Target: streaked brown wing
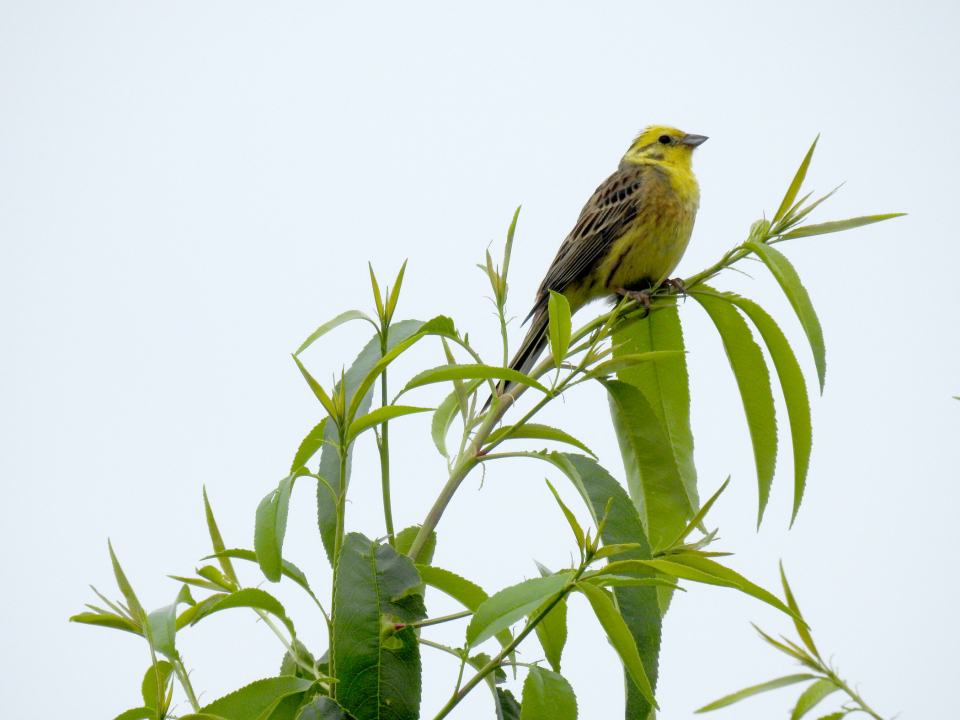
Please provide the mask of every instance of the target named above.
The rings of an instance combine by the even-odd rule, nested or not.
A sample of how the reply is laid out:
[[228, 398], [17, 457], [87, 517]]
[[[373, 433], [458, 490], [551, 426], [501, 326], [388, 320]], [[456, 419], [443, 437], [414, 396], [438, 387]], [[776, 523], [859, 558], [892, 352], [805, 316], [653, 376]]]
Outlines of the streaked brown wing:
[[600, 185], [584, 207], [574, 228], [563, 242], [538, 291], [534, 311], [545, 302], [550, 290], [561, 292], [572, 283], [582, 280], [635, 219], [638, 207], [637, 194], [642, 187], [649, 168], [645, 166], [632, 166], [618, 170]]

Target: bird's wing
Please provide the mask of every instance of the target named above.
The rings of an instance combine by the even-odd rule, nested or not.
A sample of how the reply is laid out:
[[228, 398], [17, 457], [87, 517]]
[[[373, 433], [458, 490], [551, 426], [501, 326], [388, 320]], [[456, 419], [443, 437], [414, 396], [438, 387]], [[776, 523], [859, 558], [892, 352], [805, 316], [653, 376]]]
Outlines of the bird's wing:
[[632, 165], [618, 170], [600, 185], [584, 207], [574, 228], [563, 242], [538, 291], [534, 311], [545, 302], [550, 290], [561, 292], [572, 283], [584, 278], [635, 219], [638, 209], [638, 193], [642, 188], [651, 169], [647, 166]]

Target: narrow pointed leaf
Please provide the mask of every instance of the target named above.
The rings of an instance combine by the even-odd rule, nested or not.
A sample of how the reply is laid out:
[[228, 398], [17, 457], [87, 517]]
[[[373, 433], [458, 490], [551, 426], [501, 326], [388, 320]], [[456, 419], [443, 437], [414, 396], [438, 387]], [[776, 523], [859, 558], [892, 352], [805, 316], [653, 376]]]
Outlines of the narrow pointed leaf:
[[626, 624], [617, 609], [604, 592], [590, 583], [578, 582], [577, 587], [587, 598], [607, 636], [637, 688], [654, 708], [660, 709], [655, 700], [653, 690], [640, 658], [636, 644]]
[[[515, 212], [508, 230], [504, 251], [503, 276], [505, 282], [508, 275], [509, 265], [512, 253], [512, 249], [516, 227], [521, 207], [519, 205]], [[507, 295], [504, 294], [504, 301]]]
[[407, 263], [406, 259], [402, 265], [388, 299], [386, 309], [386, 316], [388, 320], [393, 316], [395, 310], [403, 280]]
[[[693, 296], [707, 312], [720, 334], [731, 367], [735, 376], [742, 400], [753, 447], [758, 479], [759, 499], [758, 527], [767, 503], [774, 473], [777, 450], [777, 436], [774, 404], [766, 362], [746, 323], [737, 310], [724, 300], [713, 295], [692, 291]], [[711, 288], [703, 287], [710, 292], [715, 292]]]
[[774, 224], [784, 216], [788, 209], [792, 206], [805, 178], [807, 171], [819, 138], [818, 134], [801, 164], [779, 208], [771, 221]]
[[[820, 658], [819, 654], [808, 628], [806, 624], [795, 620], [794, 625], [801, 639], [806, 647], [815, 657]], [[781, 560], [780, 565], [781, 578], [787, 604], [790, 608], [797, 616], [802, 617], [798, 604], [792, 592], [786, 577]]]
[[202, 619], [216, 612], [228, 609], [245, 607], [260, 609], [277, 617], [286, 627], [292, 638], [296, 635], [292, 622], [287, 616], [283, 607], [278, 600], [268, 593], [257, 588], [245, 588], [234, 593], [226, 595], [215, 604], [208, 606], [192, 618], [191, 625], [195, 625]]
[[305, 465], [323, 445], [327, 418], [324, 418], [319, 424], [314, 427], [302, 441], [294, 457], [290, 470], [291, 474]]
[[128, 607], [135, 621], [141, 621], [145, 619], [146, 615], [135, 594], [132, 587], [126, 577], [113, 550], [111, 542], [108, 539], [108, 547], [117, 584], [126, 601]]
[[69, 621], [78, 623], [111, 628], [125, 631], [138, 635], [142, 635], [140, 627], [123, 617], [117, 615], [88, 612], [84, 612], [70, 617]]
[[867, 216], [863, 216], [840, 221], [834, 221], [823, 223], [803, 226], [792, 230], [780, 236], [779, 240], [785, 240], [803, 237], [813, 236], [843, 231], [907, 215], [904, 213], [889, 213]]
[[687, 520], [695, 513], [690, 503], [670, 440], [660, 421], [642, 392], [632, 385], [619, 381], [605, 379], [611, 413], [625, 468], [630, 495], [639, 512], [653, 550], [664, 549], [685, 528]]
[[468, 647], [474, 647], [501, 631], [509, 627], [562, 590], [571, 576], [568, 571], [547, 577], [534, 578], [504, 589], [493, 595], [477, 609], [467, 629], [467, 639]]
[[794, 611], [769, 592], [751, 582], [736, 572], [708, 558], [682, 554], [646, 561], [646, 565], [658, 571], [680, 578], [737, 589], [772, 606], [798, 620], [804, 622]]
[[316, 380], [309, 373], [295, 354], [293, 357], [298, 367], [309, 386], [315, 395], [329, 415], [336, 422], [339, 416], [339, 412], [333, 400]]
[[[424, 583], [443, 592], [459, 602], [466, 608], [475, 612], [489, 597], [483, 589], [470, 581], [450, 571], [436, 567], [417, 564], [417, 568]], [[495, 637], [502, 646], [506, 647], [512, 640], [512, 636], [509, 630], [505, 629], [496, 633]], [[426, 557], [426, 551], [421, 555]]]
[[532, 439], [551, 440], [572, 445], [595, 457], [594, 453], [580, 441], [564, 431], [546, 425], [531, 423], [525, 423], [519, 427], [511, 425], [499, 428], [490, 434], [487, 441], [488, 445], [497, 442], [506, 435], [510, 439]]
[[560, 507], [570, 527], [573, 532], [579, 549], [583, 554], [585, 547], [585, 542], [583, 530], [573, 514], [562, 501], [552, 484], [546, 480], [548, 486], [556, 501]]
[[617, 329], [613, 336], [614, 358], [609, 363], [644, 357], [653, 358], [653, 362], [636, 363], [617, 371], [618, 379], [640, 389], [664, 429], [692, 512], [698, 510], [697, 475], [693, 457], [694, 445], [690, 422], [690, 402], [689, 383], [682, 327], [677, 307], [666, 307], [644, 319]]
[[[591, 513], [594, 523], [598, 525], [606, 513], [606, 520], [600, 532], [601, 541], [607, 546], [633, 544], [639, 546], [616, 555], [620, 559], [650, 559], [651, 551], [638, 512], [621, 484], [593, 459], [572, 453], [560, 455], [566, 462], [562, 466], [580, 492]], [[658, 588], [651, 586], [619, 586], [613, 588], [616, 605], [634, 640], [647, 677], [652, 687], [656, 687], [661, 636], [662, 617], [658, 601]], [[625, 720], [648, 720], [652, 707], [630, 677], [628, 672], [624, 670], [626, 702]], [[650, 579], [654, 576], [648, 568], [634, 573], [625, 573], [637, 579]]]
[[523, 686], [520, 720], [576, 720], [578, 716], [576, 697], [571, 686], [560, 674], [537, 667], [532, 667], [529, 672]]
[[815, 682], [802, 693], [791, 715], [790, 720], [799, 720], [830, 694], [841, 689], [831, 681], [824, 679], [820, 679]]
[[703, 713], [729, 706], [744, 699], [752, 696], [798, 683], [816, 679], [816, 676], [808, 674], [796, 674], [783, 677], [741, 690], [719, 699], [698, 709], [694, 713]]
[[409, 381], [400, 394], [404, 393], [414, 388], [433, 383], [448, 381], [456, 379], [470, 380], [475, 379], [502, 379], [532, 387], [548, 395], [551, 393], [542, 385], [532, 378], [515, 370], [508, 368], [474, 364], [459, 365], [443, 365], [421, 372]]
[[266, 578], [272, 582], [279, 582], [282, 572], [282, 547], [284, 541], [290, 496], [297, 476], [291, 475], [281, 481], [278, 487], [263, 498], [256, 511], [254, 545], [258, 563]]
[[809, 398], [805, 381], [799, 364], [785, 336], [772, 318], [757, 304], [745, 298], [729, 294], [725, 294], [757, 327], [774, 363], [785, 400], [790, 426], [794, 460], [794, 499], [791, 524], [795, 521], [803, 497], [812, 447], [812, 427]]
[[444, 400], [437, 409], [434, 414], [431, 424], [431, 436], [436, 447], [442, 456], [447, 457], [449, 456], [446, 446], [446, 437], [449, 431], [450, 426], [460, 407], [460, 400], [456, 391], [452, 391]]
[[384, 318], [384, 309], [380, 289], [372, 267], [372, 263], [368, 263], [368, 265], [372, 288], [372, 289], [379, 318]]
[[[567, 638], [567, 603], [565, 598], [555, 604], [550, 611], [545, 614], [535, 628], [535, 630], [547, 660], [555, 672], [559, 674], [562, 654]], [[541, 576], [548, 576], [554, 574], [545, 568], [540, 567]], [[542, 607], [537, 609], [536, 614], [542, 613], [546, 608]]]
[[777, 280], [798, 317], [805, 332], [813, 354], [817, 370], [821, 393], [823, 392], [826, 365], [825, 358], [825, 349], [822, 328], [809, 296], [793, 266], [785, 256], [773, 247], [755, 243], [747, 243], [744, 245], [754, 251], [763, 261]]
[[560, 367], [566, 355], [569, 345], [571, 330], [571, 316], [569, 304], [566, 297], [550, 289], [550, 296], [548, 302], [548, 329], [550, 346], [556, 368]]
[[[320, 451], [319, 476], [333, 489], [334, 493], [329, 492], [323, 484], [317, 484], [318, 524], [324, 548], [331, 565], [336, 529], [336, 507], [333, 495], [341, 493], [339, 443], [338, 430], [335, 423], [327, 423], [324, 433], [324, 442]], [[344, 392], [348, 404], [352, 402], [363, 380], [381, 358], [380, 338], [373, 336], [344, 375]], [[390, 350], [419, 331], [425, 325], [419, 320], [404, 320], [391, 325], [387, 346]], [[372, 403], [372, 389], [368, 386], [357, 404], [357, 412], [365, 415]], [[345, 486], [349, 485], [353, 452], [351, 447], [347, 452]]]
[[388, 420], [407, 415], [425, 412], [432, 412], [434, 408], [427, 408], [393, 405], [378, 408], [369, 413], [360, 416], [352, 423], [348, 431], [347, 442], [351, 442], [358, 436], [365, 431]]
[[371, 319], [365, 314], [356, 310], [349, 310], [339, 315], [321, 326], [309, 336], [293, 355], [298, 355], [302, 352], [323, 335], [342, 324], [352, 320], [359, 319], [365, 320], [375, 325]]
[[[281, 563], [281, 573], [296, 583], [313, 596], [313, 593], [305, 575], [298, 567], [291, 562], [284, 559]], [[232, 558], [246, 560], [252, 562], [257, 562], [257, 557], [254, 551], [243, 549], [228, 549], [202, 559], [209, 559], [214, 557], [222, 559], [227, 558]]]
[[[226, 548], [217, 524], [204, 486], [203, 493], [206, 521], [213, 549], [215, 553], [222, 553]], [[224, 573], [234, 584], [238, 583], [238, 579], [229, 557], [220, 557], [219, 561]]]
[[726, 488], [731, 480], [729, 476], [720, 487], [688, 524], [684, 531], [676, 539], [671, 545], [672, 548], [678, 545], [703, 521], [715, 502]]
[[618, 373], [618, 377], [623, 378], [620, 374], [641, 364], [663, 362], [682, 358], [685, 353], [678, 351], [653, 351], [633, 354], [619, 355], [615, 352], [615, 357], [596, 366], [589, 371], [590, 376], [604, 376], [614, 373]]

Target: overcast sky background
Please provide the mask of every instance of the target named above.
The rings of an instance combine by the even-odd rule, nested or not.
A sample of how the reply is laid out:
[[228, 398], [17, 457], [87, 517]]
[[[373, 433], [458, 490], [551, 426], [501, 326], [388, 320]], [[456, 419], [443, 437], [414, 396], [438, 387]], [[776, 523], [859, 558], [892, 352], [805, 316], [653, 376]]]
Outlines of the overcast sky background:
[[[733, 482], [710, 516], [735, 569], [777, 593], [781, 558], [821, 649], [885, 719], [948, 717], [955, 709], [958, 621], [955, 513], [960, 462], [960, 300], [957, 225], [960, 65], [956, 3], [485, 3], [470, 10], [450, 3], [376, 4], [210, 2], [62, 3], [5, 1], [0, 6], [0, 420], [3, 715], [13, 718], [110, 718], [136, 705], [149, 654], [134, 636], [66, 623], [95, 598], [87, 583], [117, 598], [106, 546], [108, 535], [144, 605], [152, 609], [171, 603], [179, 587], [166, 574], [189, 575], [209, 551], [200, 490], [205, 484], [228, 546], [251, 547], [255, 506], [286, 472], [299, 441], [323, 415], [288, 354], [319, 324], [349, 308], [371, 309], [366, 263], [372, 261], [384, 285], [409, 258], [399, 318], [451, 315], [491, 362], [499, 356], [499, 335], [478, 263], [489, 243], [499, 255], [512, 212], [523, 203], [511, 271], [511, 312], [523, 317], [552, 256], [593, 189], [613, 170], [639, 128], [661, 122], [711, 137], [694, 157], [703, 197], [694, 236], [678, 273], [687, 276], [717, 261], [765, 211], [770, 217], [814, 136], [822, 134], [806, 187], [822, 193], [848, 183], [812, 217], [815, 222], [897, 210], [910, 216], [872, 227], [777, 246], [794, 262], [820, 315], [827, 347], [826, 392], [813, 400], [814, 445], [808, 489], [797, 523], [789, 532], [793, 467], [786, 433], [764, 526], [756, 533], [756, 479], [742, 407], [717, 335], [695, 302], [681, 310], [689, 354], [697, 464], [704, 498], [730, 474]], [[436, 562], [493, 591], [536, 574], [533, 558], [558, 569], [568, 562], [574, 543], [542, 480], [549, 475], [586, 523], [573, 490], [541, 464], [519, 461], [467, 479], [440, 525]], [[696, 708], [731, 691], [799, 670], [756, 638], [750, 620], [772, 633], [794, 633], [787, 617], [734, 591], [690, 585], [665, 618], [658, 696], [664, 718], [690, 718]], [[277, 671], [283, 648], [253, 614], [232, 610], [183, 633], [177, 640], [205, 702]], [[564, 669], [577, 694], [583, 718], [619, 717], [623, 703], [619, 663], [581, 597], [573, 600]], [[393, 423], [395, 513], [399, 527], [420, 523], [444, 480], [444, 462], [429, 442], [429, 415]], [[621, 481], [623, 470], [601, 389], [590, 386], [542, 417], [580, 436]], [[285, 552], [326, 595], [329, 579], [316, 531], [313, 489], [305, 483], [296, 489]], [[781, 321], [814, 388], [814, 365], [799, 325], [770, 275], [753, 265], [754, 280], [731, 272], [714, 283], [754, 298]], [[372, 436], [365, 438], [355, 465], [347, 529], [383, 535]], [[369, 337], [360, 324], [342, 327], [306, 353], [305, 362], [322, 382], [350, 362]], [[426, 648], [423, 717], [431, 718], [451, 691], [457, 667]], [[306, 645], [322, 653], [325, 633], [300, 593], [287, 583], [269, 587], [287, 606]], [[792, 687], [717, 713], [716, 718], [783, 718], [798, 693]], [[391, 371], [391, 382], [444, 360], [428, 341]], [[489, 694], [477, 691], [455, 717], [493, 718]], [[442, 642], [460, 642], [461, 624], [423, 633]], [[409, 398], [423, 404], [440, 402], [438, 387]], [[456, 609], [431, 592], [432, 614]], [[543, 657], [531, 641], [521, 659]], [[247, 584], [263, 580], [247, 565]]]

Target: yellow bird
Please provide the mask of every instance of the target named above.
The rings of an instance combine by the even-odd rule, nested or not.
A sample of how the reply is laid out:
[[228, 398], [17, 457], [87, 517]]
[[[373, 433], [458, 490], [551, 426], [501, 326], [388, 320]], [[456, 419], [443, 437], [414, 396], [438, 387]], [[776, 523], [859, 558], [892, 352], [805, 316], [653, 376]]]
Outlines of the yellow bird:
[[531, 370], [547, 342], [549, 290], [565, 295], [572, 313], [595, 299], [621, 294], [649, 304], [649, 291], [664, 283], [679, 263], [690, 239], [699, 203], [699, 189], [691, 164], [693, 150], [708, 139], [704, 136], [689, 134], [667, 126], [651, 126], [641, 132], [622, 159], [618, 169], [598, 187], [581, 212], [576, 225], [564, 241], [538, 290], [535, 303], [524, 323], [532, 319], [532, 324], [510, 367], [526, 374]]

